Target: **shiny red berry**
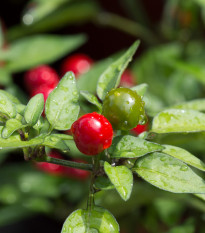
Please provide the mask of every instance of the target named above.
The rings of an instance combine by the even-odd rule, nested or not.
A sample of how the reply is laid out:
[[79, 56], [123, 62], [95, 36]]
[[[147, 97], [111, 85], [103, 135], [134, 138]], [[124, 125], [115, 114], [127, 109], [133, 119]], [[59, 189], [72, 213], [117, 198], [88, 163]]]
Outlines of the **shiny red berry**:
[[73, 135], [77, 148], [83, 153], [87, 155], [96, 155], [103, 151], [105, 149], [111, 146], [113, 135], [113, 131], [112, 126], [108, 120], [102, 115], [95, 112], [91, 113], [89, 113], [84, 115], [72, 124], [71, 131]]
[[42, 85], [46, 85], [51, 88], [54, 88], [58, 83], [59, 79], [58, 75], [55, 70], [50, 67], [46, 65], [41, 65], [26, 72], [25, 76], [24, 78], [26, 87], [31, 91], [38, 87]]
[[138, 135], [144, 132], [145, 130], [146, 132], [148, 128], [148, 124], [143, 124], [145, 125], [138, 125], [130, 131], [133, 132], [131, 133]]
[[62, 74], [64, 75], [66, 72], [71, 71], [75, 74], [76, 77], [82, 74], [87, 72], [90, 68], [93, 63], [93, 60], [86, 55], [82, 54], [76, 54], [74, 55], [69, 57], [65, 59], [62, 65]]
[[43, 94], [44, 97], [44, 101], [45, 103], [47, 99], [49, 94], [52, 92], [55, 87], [50, 87], [46, 85], [42, 85], [36, 88], [31, 91], [31, 97], [32, 97], [37, 94], [41, 94], [39, 93]]
[[135, 77], [131, 71], [129, 70], [125, 70], [122, 75], [121, 77], [120, 84], [119, 86], [129, 88], [135, 85], [136, 85]]

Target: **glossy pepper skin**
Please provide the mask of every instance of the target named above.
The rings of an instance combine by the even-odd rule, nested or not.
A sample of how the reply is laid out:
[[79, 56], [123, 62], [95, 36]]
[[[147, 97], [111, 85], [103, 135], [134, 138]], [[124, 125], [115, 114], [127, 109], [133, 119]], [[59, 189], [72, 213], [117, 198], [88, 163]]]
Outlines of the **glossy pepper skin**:
[[36, 95], [41, 93], [41, 95], [42, 93], [44, 97], [44, 101], [45, 103], [49, 95], [53, 90], [55, 87], [50, 87], [46, 85], [42, 85], [38, 87], [31, 91], [31, 97], [35, 96]]
[[148, 124], [143, 124], [145, 125], [138, 125], [130, 131], [133, 132], [131, 133], [138, 135], [148, 130]]
[[67, 58], [63, 61], [61, 71], [62, 69], [62, 75], [69, 71], [72, 71], [75, 75], [77, 77], [82, 74], [88, 72], [88, 71], [91, 67], [93, 63], [93, 60], [91, 58], [84, 54], [76, 54]]
[[108, 120], [102, 115], [95, 112], [91, 113], [89, 113], [84, 115], [72, 124], [71, 131], [74, 138], [75, 143], [78, 149], [83, 153], [87, 155], [96, 155], [111, 146], [112, 142], [113, 135], [113, 131], [112, 126]]
[[143, 119], [145, 115], [144, 110], [144, 103], [141, 98], [136, 92], [126, 88], [121, 87], [116, 89], [112, 89], [106, 96], [103, 102], [103, 107], [102, 114], [109, 120], [115, 130], [129, 130], [137, 126], [142, 119]]
[[41, 85], [45, 85], [50, 88], [55, 88], [59, 81], [59, 79], [58, 75], [55, 70], [50, 67], [46, 65], [41, 65], [30, 70], [25, 73], [25, 77], [24, 78], [25, 84], [28, 90], [31, 91], [35, 90], [35, 89], [40, 87]]

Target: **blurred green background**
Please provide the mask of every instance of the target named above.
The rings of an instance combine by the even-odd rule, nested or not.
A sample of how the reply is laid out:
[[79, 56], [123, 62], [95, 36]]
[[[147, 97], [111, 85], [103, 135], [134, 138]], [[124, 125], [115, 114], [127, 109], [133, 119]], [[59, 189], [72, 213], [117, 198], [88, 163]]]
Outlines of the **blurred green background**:
[[[61, 77], [61, 64], [65, 58], [77, 53], [86, 54], [96, 62], [89, 71], [78, 78], [78, 86], [82, 89], [95, 93], [96, 84], [100, 75], [106, 68], [124, 49], [128, 47], [137, 39], [141, 39], [141, 44], [133, 61], [129, 67], [133, 74], [137, 83], [147, 83], [149, 87], [145, 97], [146, 109], [150, 123], [154, 115], [164, 109], [182, 102], [199, 98], [205, 98], [205, 41], [205, 0], [162, 0], [158, 1], [140, 0], [40, 0], [7, 0], [0, 3], [0, 84], [1, 88], [17, 96], [24, 104], [30, 98], [25, 86], [23, 77], [26, 71], [38, 65], [48, 64], [56, 70]], [[53, 175], [39, 170], [31, 162], [25, 162], [21, 151], [11, 151], [0, 150], [0, 232], [7, 233], [60, 232], [63, 221], [74, 210], [79, 207], [85, 208], [88, 190], [89, 180], [78, 180], [67, 177]], [[205, 233], [205, 202], [191, 195], [173, 194], [157, 189], [146, 183], [136, 176], [133, 192], [129, 201], [123, 202], [114, 190], [96, 193], [96, 203], [103, 206], [112, 212], [120, 224], [122, 233], [131, 233], [135, 232], [144, 233]], [[153, 139], [158, 142], [179, 146], [185, 148], [204, 161], [205, 149], [204, 143], [205, 137], [204, 133], [165, 135]], [[70, 153], [63, 156], [85, 158], [72, 144]], [[85, 112], [93, 111], [89, 106], [82, 102], [82, 107]], [[204, 174], [199, 174], [205, 178]]]

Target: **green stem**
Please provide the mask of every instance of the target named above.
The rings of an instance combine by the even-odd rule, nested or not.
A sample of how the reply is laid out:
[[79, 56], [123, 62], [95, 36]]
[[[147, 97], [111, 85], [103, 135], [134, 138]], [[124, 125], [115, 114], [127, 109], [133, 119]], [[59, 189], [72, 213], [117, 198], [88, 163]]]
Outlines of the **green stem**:
[[93, 169], [93, 165], [89, 164], [80, 163], [76, 162], [54, 158], [48, 156], [44, 156], [41, 158], [36, 158], [35, 161], [42, 162], [46, 162], [55, 164], [65, 166], [79, 169], [84, 170], [92, 171]]
[[95, 181], [96, 174], [98, 170], [99, 166], [99, 155], [95, 156], [93, 158], [93, 171], [91, 176], [90, 187], [88, 200], [87, 205], [87, 209], [90, 210], [91, 210], [94, 204], [94, 196], [95, 190], [93, 186]]
[[93, 157], [93, 170], [90, 183], [90, 187], [88, 199], [87, 203], [87, 207], [88, 213], [87, 219], [86, 223], [87, 221], [86, 233], [89, 233], [90, 231], [90, 218], [91, 212], [93, 208], [94, 204], [95, 206], [94, 199], [94, 195], [95, 191], [94, 184], [97, 172], [99, 168], [100, 163], [99, 165], [100, 154], [98, 155]]
[[159, 42], [159, 40], [155, 34], [147, 28], [131, 20], [112, 13], [105, 12], [100, 14], [99, 14], [96, 19], [99, 24], [112, 27], [122, 31], [136, 37], [139, 37], [149, 44], [158, 44]]
[[52, 125], [50, 123], [47, 135], [50, 135], [53, 130], [54, 129]]
[[0, 117], [2, 121], [6, 122], [9, 118], [10, 117], [8, 117], [4, 114], [0, 112]]

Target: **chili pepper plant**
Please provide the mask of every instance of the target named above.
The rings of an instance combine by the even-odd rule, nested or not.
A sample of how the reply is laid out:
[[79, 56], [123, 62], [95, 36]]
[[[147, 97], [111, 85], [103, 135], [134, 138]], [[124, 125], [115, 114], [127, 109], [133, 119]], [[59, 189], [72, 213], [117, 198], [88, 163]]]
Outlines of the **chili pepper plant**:
[[[189, 103], [166, 109], [151, 117], [145, 112], [146, 102], [144, 97], [148, 84], [142, 84], [127, 88], [118, 87], [123, 73], [139, 46], [139, 41], [136, 41], [129, 49], [111, 63], [100, 75], [96, 87], [97, 96], [87, 90], [79, 89], [73, 72], [67, 72], [61, 79], [55, 89], [53, 89], [45, 100], [42, 94], [37, 94], [32, 97], [27, 104], [21, 103], [19, 99], [4, 90], [0, 90], [0, 128], [1, 134], [0, 141], [1, 149], [22, 149], [25, 161], [39, 163], [45, 162], [85, 170], [90, 172], [89, 192], [87, 194], [87, 205], [72, 212], [62, 224], [62, 233], [81, 232], [111, 232], [116, 233], [120, 232], [120, 227], [115, 218], [109, 210], [95, 203], [95, 195], [103, 190], [109, 191], [114, 188], [123, 201], [127, 201], [132, 194], [133, 182], [133, 175], [137, 174], [146, 182], [160, 189], [175, 193], [190, 193], [204, 199], [205, 189], [205, 181], [197, 174], [197, 169], [205, 171], [205, 166], [203, 162], [188, 151], [177, 146], [162, 144], [155, 141], [156, 135], [182, 132], [191, 133], [204, 130], [205, 117], [203, 113], [193, 109]], [[49, 156], [46, 147], [65, 153], [70, 150], [69, 145], [72, 141], [89, 160], [87, 164]], [[151, 123], [151, 127], [137, 136], [131, 135], [130, 130], [136, 127], [147, 123], [147, 117]], [[94, 112], [80, 115], [82, 101], [86, 101], [94, 107]], [[63, 133], [71, 129], [71, 135]]]

